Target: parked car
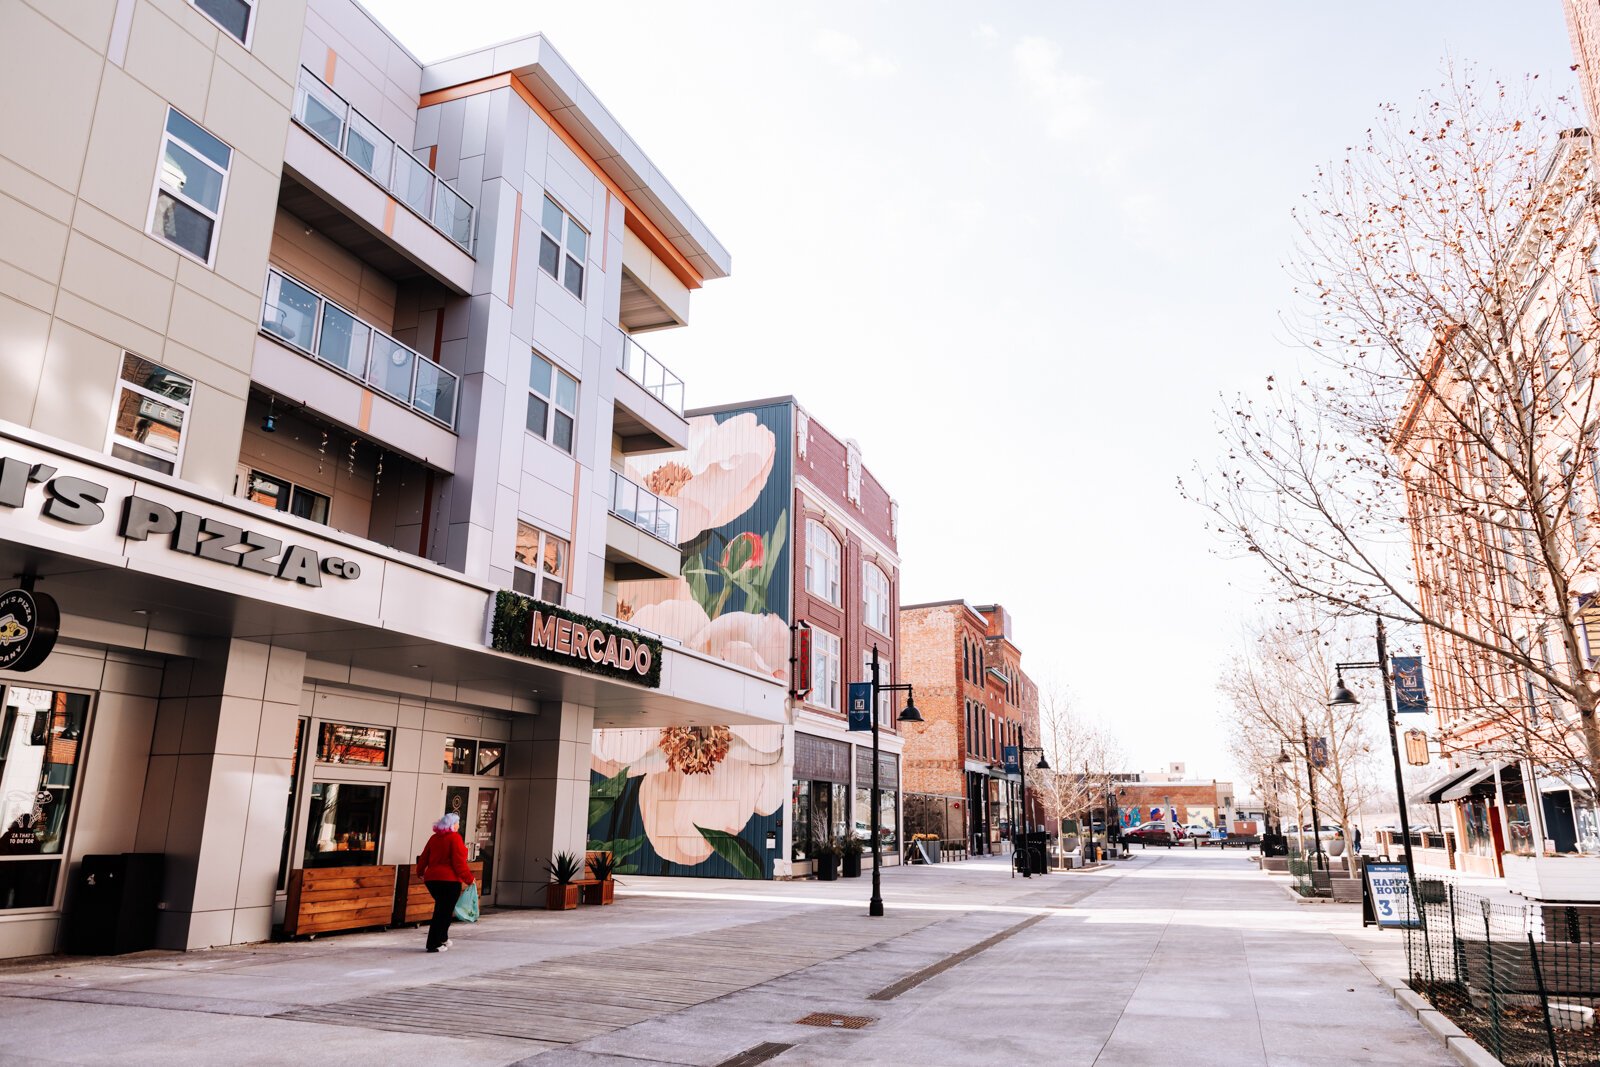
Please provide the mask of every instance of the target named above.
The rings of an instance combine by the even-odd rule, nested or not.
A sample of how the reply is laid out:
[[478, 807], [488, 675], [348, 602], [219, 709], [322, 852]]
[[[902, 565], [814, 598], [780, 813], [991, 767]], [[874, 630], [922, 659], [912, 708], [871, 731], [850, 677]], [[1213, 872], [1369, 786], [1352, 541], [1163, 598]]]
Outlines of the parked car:
[[1182, 842], [1186, 836], [1183, 826], [1159, 821], [1137, 825], [1124, 831], [1124, 837], [1133, 842], [1155, 843]]
[[1182, 828], [1186, 837], [1197, 837], [1203, 840], [1209, 840], [1213, 836], [1211, 828], [1199, 823], [1192, 823], [1188, 824], [1184, 824]]

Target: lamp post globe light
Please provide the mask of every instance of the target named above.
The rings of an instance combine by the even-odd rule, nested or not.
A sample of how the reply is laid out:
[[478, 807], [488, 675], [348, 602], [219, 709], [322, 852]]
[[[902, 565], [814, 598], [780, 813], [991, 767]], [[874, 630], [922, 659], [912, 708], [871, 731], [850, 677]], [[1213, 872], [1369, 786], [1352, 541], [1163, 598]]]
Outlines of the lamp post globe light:
[[907, 723], [925, 721], [914, 704], [911, 683], [880, 684], [879, 648], [874, 643], [871, 658], [871, 687], [872, 782], [870, 796], [871, 815], [870, 828], [873, 862], [871, 897], [869, 903], [869, 916], [884, 916], [884, 906], [881, 894], [881, 870], [882, 866], [881, 843], [880, 753], [879, 697], [881, 693], [905, 691], [907, 697], [905, 706], [897, 716], [897, 721]]
[[1416, 873], [1397, 731], [1396, 713], [1392, 689], [1392, 677], [1387, 649], [1384, 623], [1381, 617], [1376, 620], [1376, 647], [1378, 659], [1374, 662], [1336, 663], [1336, 683], [1328, 703], [1330, 708], [1346, 708], [1358, 706], [1359, 700], [1344, 684], [1343, 675], [1347, 670], [1374, 669], [1380, 672], [1383, 685], [1388, 730], [1393, 761], [1396, 793], [1406, 866], [1411, 884], [1415, 885]]

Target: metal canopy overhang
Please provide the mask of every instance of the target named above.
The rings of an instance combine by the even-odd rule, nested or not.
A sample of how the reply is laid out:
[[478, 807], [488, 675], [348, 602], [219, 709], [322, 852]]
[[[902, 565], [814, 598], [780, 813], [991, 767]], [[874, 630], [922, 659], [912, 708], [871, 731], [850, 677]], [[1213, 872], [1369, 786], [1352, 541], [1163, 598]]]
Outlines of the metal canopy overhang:
[[1441, 794], [1459, 782], [1475, 773], [1476, 768], [1469, 767], [1452, 771], [1447, 774], [1435, 779], [1428, 785], [1416, 791], [1416, 795], [1420, 803], [1435, 804], [1442, 802]]
[[[10, 540], [0, 525], [0, 585], [25, 572], [37, 576], [37, 589], [54, 597], [62, 611], [62, 641], [175, 656], [205, 656], [211, 642], [232, 639], [252, 640], [307, 652], [307, 679], [332, 680], [365, 688], [530, 713], [544, 702], [570, 702], [594, 708], [595, 726], [636, 727], [726, 724], [772, 724], [769, 719], [549, 663], [312, 612], [126, 567], [113, 566]], [[687, 655], [669, 646], [665, 657]], [[670, 674], [671, 658], [663, 663], [663, 676]]]
[[1490, 767], [1473, 769], [1470, 775], [1460, 780], [1454, 785], [1444, 791], [1441, 796], [1442, 801], [1453, 801], [1466, 798], [1474, 789], [1494, 776], [1497, 767]]

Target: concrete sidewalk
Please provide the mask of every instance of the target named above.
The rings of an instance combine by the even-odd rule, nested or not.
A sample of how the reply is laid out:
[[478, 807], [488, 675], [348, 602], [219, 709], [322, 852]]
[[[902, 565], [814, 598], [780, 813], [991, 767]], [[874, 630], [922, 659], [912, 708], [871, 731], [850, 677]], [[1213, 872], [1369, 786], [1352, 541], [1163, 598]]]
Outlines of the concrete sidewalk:
[[1398, 938], [1362, 929], [1353, 907], [1298, 905], [1241, 853], [1162, 849], [1099, 871], [1019, 879], [997, 859], [885, 870], [886, 917], [865, 915], [870, 880], [782, 883], [628, 878], [613, 906], [569, 913], [498, 912], [473, 927], [456, 926], [453, 952], [424, 954], [420, 929], [191, 953], [37, 962], [0, 968], [0, 1060], [34, 1063], [483, 1063], [595, 1064], [916, 1063], [922, 1067], [1003, 1061], [1114, 1065], [1407, 1063], [1417, 1067], [1454, 1062], [1379, 983], [1375, 974], [1402, 969]]

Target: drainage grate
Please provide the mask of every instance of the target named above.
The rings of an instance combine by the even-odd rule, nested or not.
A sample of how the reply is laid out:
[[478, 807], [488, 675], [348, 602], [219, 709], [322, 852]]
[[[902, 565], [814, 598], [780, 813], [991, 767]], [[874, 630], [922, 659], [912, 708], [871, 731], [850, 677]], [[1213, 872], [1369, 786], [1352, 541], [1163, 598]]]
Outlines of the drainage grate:
[[715, 1067], [756, 1067], [792, 1048], [791, 1044], [772, 1042], [763, 1042], [719, 1063]]
[[819, 1012], [810, 1014], [795, 1021], [799, 1024], [804, 1025], [850, 1029], [861, 1029], [876, 1021], [876, 1017], [846, 1015]]

